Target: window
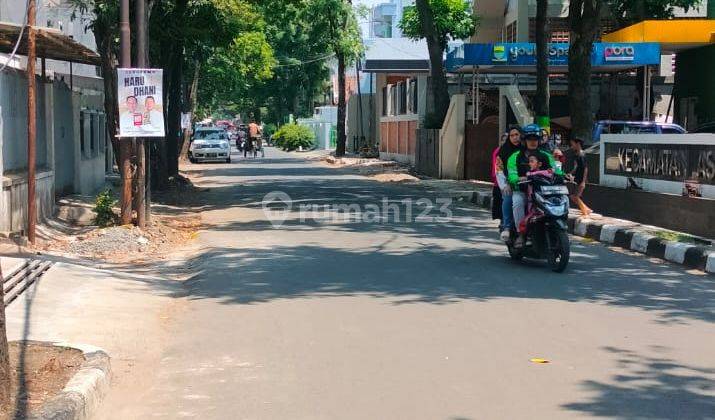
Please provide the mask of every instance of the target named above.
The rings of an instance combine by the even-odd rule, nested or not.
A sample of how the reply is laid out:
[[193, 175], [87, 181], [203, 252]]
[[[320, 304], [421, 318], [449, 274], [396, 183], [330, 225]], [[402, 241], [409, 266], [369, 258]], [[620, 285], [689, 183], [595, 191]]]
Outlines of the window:
[[398, 97], [398, 110], [397, 115], [403, 115], [407, 113], [407, 93], [406, 84], [404, 81], [398, 83], [397, 87]]
[[81, 155], [84, 156], [86, 152], [86, 138], [85, 127], [86, 123], [85, 118], [85, 112], [87, 111], [82, 110], [80, 113], [80, 147]]
[[503, 39], [504, 37], [504, 42], [516, 42], [517, 38], [517, 27], [516, 20], [505, 27], [504, 32]]
[[389, 93], [389, 85], [382, 88], [382, 116], [386, 116], [388, 115]]
[[398, 93], [397, 86], [395, 85], [390, 85], [390, 92], [389, 94], [391, 99], [390, 104], [389, 116], [390, 115], [397, 115], [399, 111], [398, 110]]
[[682, 130], [679, 129], [674, 127], [663, 127], [662, 129], [662, 133], [665, 134], [683, 134]]
[[418, 90], [417, 79], [410, 79], [409, 83], [411, 88], [410, 90], [411, 104], [410, 112], [413, 114], [417, 114], [418, 112]]
[[98, 115], [95, 113], [90, 113], [90, 143], [89, 141], [90, 150], [89, 157], [95, 157], [97, 149], [98, 133]]

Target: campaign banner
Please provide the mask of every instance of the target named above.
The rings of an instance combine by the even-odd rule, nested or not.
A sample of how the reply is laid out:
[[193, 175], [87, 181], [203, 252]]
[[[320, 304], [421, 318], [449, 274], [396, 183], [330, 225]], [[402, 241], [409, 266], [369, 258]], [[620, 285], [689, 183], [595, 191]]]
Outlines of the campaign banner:
[[165, 137], [162, 87], [163, 79], [163, 69], [139, 69], [117, 68], [118, 76], [119, 137]]

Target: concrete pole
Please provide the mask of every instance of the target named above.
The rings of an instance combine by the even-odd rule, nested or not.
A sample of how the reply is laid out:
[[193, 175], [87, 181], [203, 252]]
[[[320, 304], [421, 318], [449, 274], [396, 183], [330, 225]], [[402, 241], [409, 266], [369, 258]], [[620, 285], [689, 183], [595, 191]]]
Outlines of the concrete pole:
[[[121, 212], [121, 222], [123, 225], [130, 224], [132, 220], [132, 171], [130, 158], [131, 152], [131, 141], [125, 137], [120, 140], [120, 158], [121, 166], [120, 170], [122, 178], [122, 187], [120, 200]], [[129, 20], [129, 0], [121, 0], [120, 7], [120, 47], [121, 51], [120, 56], [120, 66], [123, 68], [131, 68], [131, 44]]]
[[[145, 227], [147, 218], [145, 174], [146, 174], [146, 163], [145, 138], [137, 138], [136, 145], [137, 172], [136, 176], [137, 188], [136, 192], [137, 196], [134, 201], [135, 209], [137, 216], [137, 226], [141, 228]], [[136, 38], [136, 63], [138, 68], [146, 68], [146, 45], [145, 0], [135, 0]]]
[[35, 76], [36, 58], [35, 27], [36, 21], [36, 0], [29, 0], [28, 5], [28, 30], [27, 47], [28, 51], [27, 58], [28, 100], [28, 109], [27, 113], [28, 123], [28, 142], [27, 146], [28, 156], [28, 203], [27, 226], [27, 236], [30, 243], [35, 245], [36, 237], [36, 223], [37, 219], [36, 196], [36, 80]]

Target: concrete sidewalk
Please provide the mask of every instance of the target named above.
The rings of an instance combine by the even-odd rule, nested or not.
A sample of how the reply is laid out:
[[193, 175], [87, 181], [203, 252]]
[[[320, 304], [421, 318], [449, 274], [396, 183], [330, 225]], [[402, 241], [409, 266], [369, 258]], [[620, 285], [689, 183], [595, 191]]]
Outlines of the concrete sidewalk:
[[[66, 342], [99, 346], [110, 355], [113, 373], [112, 389], [97, 418], [104, 418], [101, 412], [111, 405], [112, 393], [118, 390], [138, 393], [148, 388], [154, 376], [149, 373], [158, 362], [173, 318], [180, 310], [185, 301], [179, 297], [182, 289], [180, 282], [154, 276], [130, 274], [117, 271], [96, 269], [65, 262], [58, 262], [43, 276], [6, 308], [8, 340], [33, 340]], [[1, 262], [4, 270], [22, 262], [22, 259], [2, 257]]]

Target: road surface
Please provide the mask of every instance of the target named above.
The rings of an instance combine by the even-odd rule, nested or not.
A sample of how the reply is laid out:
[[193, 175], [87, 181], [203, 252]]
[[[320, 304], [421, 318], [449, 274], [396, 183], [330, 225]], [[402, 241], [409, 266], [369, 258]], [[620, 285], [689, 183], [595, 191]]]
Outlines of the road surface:
[[[141, 372], [143, 386], [130, 390], [114, 389], [99, 418], [120, 419], [482, 419], [611, 417], [616, 418], [715, 418], [715, 282], [712, 277], [687, 273], [680, 267], [574, 240], [571, 265], [563, 275], [550, 272], [543, 262], [510, 262], [487, 211], [452, 203], [450, 220], [443, 220], [434, 190], [407, 185], [375, 182], [348, 169], [336, 169], [270, 148], [265, 159], [241, 160], [229, 165], [193, 165], [191, 171], [196, 183], [211, 190], [202, 216], [209, 225], [198, 237], [204, 251], [187, 262], [196, 272], [186, 284], [185, 308], [175, 315], [156, 366]], [[274, 205], [268, 218], [261, 204], [265, 194], [280, 190], [292, 198], [291, 212], [283, 213]], [[436, 205], [427, 218], [406, 223], [406, 206], [398, 201], [412, 202], [413, 218], [425, 207], [416, 200], [425, 198]], [[357, 205], [364, 213], [359, 221], [331, 217], [338, 205]], [[401, 219], [374, 210], [386, 204], [396, 204]], [[549, 360], [547, 364], [532, 363], [533, 357]], [[311, 210], [299, 217], [300, 205]]]

